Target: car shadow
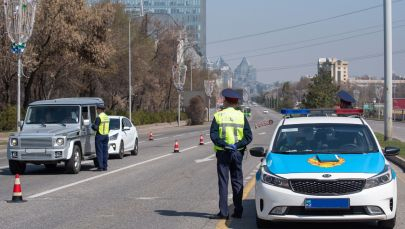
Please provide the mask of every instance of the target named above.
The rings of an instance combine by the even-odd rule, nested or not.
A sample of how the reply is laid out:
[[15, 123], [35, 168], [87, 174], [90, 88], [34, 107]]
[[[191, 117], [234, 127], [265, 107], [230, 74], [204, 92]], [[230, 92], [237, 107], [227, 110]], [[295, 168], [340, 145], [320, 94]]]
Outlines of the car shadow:
[[[65, 173], [65, 168], [63, 164], [57, 164], [59, 165], [55, 168], [49, 169], [46, 168], [42, 165], [36, 165], [28, 164], [24, 173], [24, 175], [70, 175], [72, 174]], [[95, 171], [96, 169], [92, 163], [90, 164], [82, 164], [81, 167], [81, 171]], [[11, 175], [13, 176], [10, 171], [9, 168], [2, 168], [4, 169], [0, 169], [0, 175]]]
[[179, 217], [177, 216], [188, 217], [207, 218], [208, 218], [213, 215], [212, 214], [200, 212], [181, 212], [173, 210], [156, 210], [154, 211], [160, 215], [165, 216], [174, 216]]

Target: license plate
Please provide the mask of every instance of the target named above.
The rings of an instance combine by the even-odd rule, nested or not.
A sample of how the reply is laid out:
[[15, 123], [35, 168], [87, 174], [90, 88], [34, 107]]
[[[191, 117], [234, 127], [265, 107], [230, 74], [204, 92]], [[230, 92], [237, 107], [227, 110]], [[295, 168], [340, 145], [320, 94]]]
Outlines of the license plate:
[[308, 209], [346, 209], [350, 208], [350, 199], [346, 198], [337, 198], [333, 199], [305, 199], [305, 208]]

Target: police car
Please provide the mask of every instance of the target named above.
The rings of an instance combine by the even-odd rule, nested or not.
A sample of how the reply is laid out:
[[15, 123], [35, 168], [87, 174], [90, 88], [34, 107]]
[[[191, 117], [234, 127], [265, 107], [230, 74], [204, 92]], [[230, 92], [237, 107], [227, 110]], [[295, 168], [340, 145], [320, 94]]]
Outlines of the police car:
[[[286, 117], [280, 121], [272, 138], [269, 147], [269, 151], [265, 152], [263, 147], [252, 148], [250, 152], [252, 156], [263, 157], [260, 169], [256, 175], [255, 198], [258, 227], [268, 226], [277, 221], [298, 222], [330, 222], [371, 221], [378, 222], [379, 228], [394, 228], [396, 217], [397, 195], [397, 183], [396, 174], [384, 156], [393, 156], [399, 154], [399, 149], [394, 147], [381, 148], [373, 132], [364, 119], [359, 116], [345, 117], [338, 117], [338, 115], [318, 117], [310, 116], [311, 110], [282, 110]], [[346, 110], [335, 110], [339, 114], [351, 114]], [[306, 116], [289, 118], [291, 114], [300, 114]]]

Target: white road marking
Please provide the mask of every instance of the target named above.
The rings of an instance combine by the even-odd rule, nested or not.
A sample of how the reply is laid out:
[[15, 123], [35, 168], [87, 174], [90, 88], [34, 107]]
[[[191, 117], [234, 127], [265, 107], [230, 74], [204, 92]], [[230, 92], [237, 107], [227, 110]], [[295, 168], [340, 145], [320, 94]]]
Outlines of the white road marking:
[[210, 136], [210, 133], [207, 133], [206, 136]]
[[147, 141], [141, 141], [138, 143], [142, 143]]
[[245, 178], [245, 180], [249, 180], [253, 177], [251, 176], [249, 176]]
[[179, 151], [181, 152], [186, 151], [199, 147], [197, 146], [191, 146], [193, 147], [186, 148], [182, 150]]
[[135, 199], [139, 200], [154, 200], [160, 198], [158, 197], [139, 197]]
[[7, 166], [1, 166], [0, 169], [2, 169], [9, 168], [8, 164]]
[[157, 157], [141, 162], [124, 167], [115, 170], [110, 172], [106, 172], [101, 174], [75, 182], [56, 188], [52, 189], [36, 194], [27, 197], [28, 199], [32, 199], [46, 195], [57, 191], [71, 187], [80, 184], [97, 179], [106, 176], [116, 173], [141, 165], [157, 160], [173, 155], [173, 154], [169, 153], [171, 154], [167, 154]]
[[214, 160], [213, 157], [215, 157], [215, 154], [213, 154], [205, 158], [201, 159], [199, 159], [195, 160], [196, 163], [200, 163], [209, 161]]
[[178, 134], [180, 135], [175, 135], [171, 137], [177, 137], [185, 135], [183, 134]]
[[258, 133], [258, 135], [265, 135], [267, 133], [265, 132], [260, 132], [262, 133]]

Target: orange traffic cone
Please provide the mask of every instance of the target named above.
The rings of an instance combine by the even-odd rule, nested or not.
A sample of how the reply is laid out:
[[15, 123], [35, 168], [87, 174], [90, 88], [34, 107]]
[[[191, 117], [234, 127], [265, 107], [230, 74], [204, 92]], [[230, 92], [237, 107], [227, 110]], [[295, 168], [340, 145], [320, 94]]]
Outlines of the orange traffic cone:
[[204, 145], [204, 139], [202, 133], [200, 136], [200, 140], [199, 145]]
[[23, 201], [22, 192], [20, 180], [19, 174], [16, 174], [15, 179], [13, 191], [12, 200], [7, 202], [11, 203], [15, 203], [26, 202], [24, 199]]
[[153, 134], [154, 133], [150, 132], [149, 137], [149, 141], [152, 141], [153, 139]]
[[176, 139], [174, 146], [174, 153], [179, 153], [180, 152], [179, 149], [179, 144], [177, 140]]

